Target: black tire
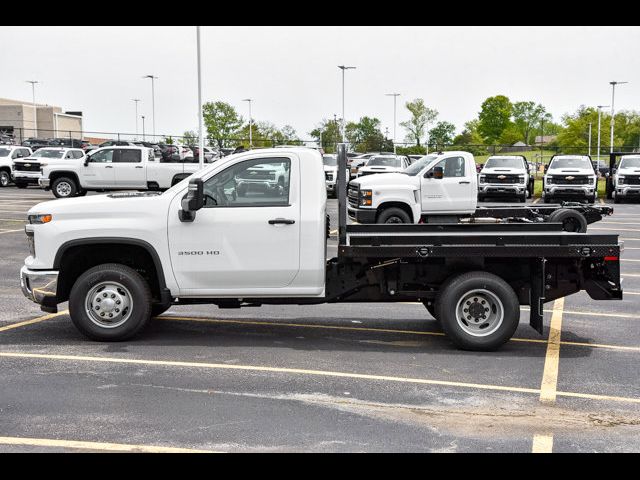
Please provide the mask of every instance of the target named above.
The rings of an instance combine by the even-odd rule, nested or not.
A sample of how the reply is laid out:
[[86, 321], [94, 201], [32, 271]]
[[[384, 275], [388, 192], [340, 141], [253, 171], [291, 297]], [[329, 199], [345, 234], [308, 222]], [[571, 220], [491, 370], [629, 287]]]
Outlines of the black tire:
[[521, 203], [526, 203], [527, 198], [527, 194], [526, 193], [519, 197], [518, 196], [518, 201]]
[[[72, 322], [82, 334], [93, 340], [100, 341], [120, 341], [128, 339], [137, 334], [145, 325], [150, 317], [152, 296], [148, 283], [139, 273], [128, 266], [112, 263], [95, 266], [78, 277], [71, 290], [69, 301], [69, 311]], [[109, 282], [115, 282], [124, 287], [129, 294], [121, 296], [127, 299], [130, 310], [123, 323], [114, 327], [102, 326], [92, 319], [86, 308], [87, 296], [91, 294], [94, 288]]]
[[28, 186], [28, 184], [23, 182], [18, 182], [20, 181], [16, 182], [15, 181], [15, 186], [20, 189], [26, 189]]
[[613, 180], [611, 177], [607, 177], [605, 181], [605, 185], [606, 197], [608, 199], [612, 199], [613, 195], [614, 188], [613, 184]]
[[[520, 306], [515, 292], [504, 280], [493, 274], [481, 271], [474, 271], [461, 274], [447, 280], [441, 287], [441, 292], [436, 304], [436, 312], [446, 336], [460, 349], [478, 351], [490, 351], [496, 349], [508, 341], [513, 335], [518, 327], [520, 315]], [[490, 307], [489, 312], [496, 317], [494, 329], [491, 333], [478, 336], [470, 333], [461, 326], [465, 321], [471, 326], [466, 329], [476, 329], [482, 335], [482, 323], [471, 321], [464, 319], [458, 322], [456, 311], [459, 304], [474, 290], [482, 293], [476, 297], [482, 299], [482, 295], [490, 296], [484, 292], [490, 292], [491, 296], [499, 301], [500, 307], [496, 305], [494, 314], [492, 304], [482, 304]], [[500, 320], [500, 308], [502, 309], [502, 319]], [[463, 303], [460, 308], [464, 307]]]
[[547, 204], [550, 203], [551, 203], [551, 199], [548, 197], [546, 195], [543, 199], [543, 203]]
[[569, 232], [585, 233], [587, 230], [587, 220], [581, 213], [575, 210], [565, 208], [556, 210], [549, 215], [548, 222], [561, 223], [563, 224], [563, 230]]
[[411, 219], [407, 213], [400, 208], [392, 207], [383, 210], [378, 216], [376, 223], [412, 223]]
[[11, 173], [5, 170], [0, 170], [0, 187], [6, 187], [10, 184], [11, 180]]
[[622, 201], [622, 199], [617, 195], [616, 195], [612, 198], [614, 199], [614, 203], [616, 204], [620, 204]]
[[51, 190], [56, 198], [70, 198], [75, 196], [78, 192], [78, 188], [76, 182], [72, 179], [68, 177], [59, 177], [54, 180], [51, 186]]
[[596, 199], [595, 195], [591, 197], [589, 197], [587, 198], [587, 202], [590, 204], [594, 204]]
[[171, 305], [165, 306], [167, 305], [153, 304], [151, 307], [151, 318], [156, 317], [167, 311], [171, 306]]
[[535, 179], [531, 178], [527, 189], [527, 198], [533, 198], [533, 196], [535, 188]]

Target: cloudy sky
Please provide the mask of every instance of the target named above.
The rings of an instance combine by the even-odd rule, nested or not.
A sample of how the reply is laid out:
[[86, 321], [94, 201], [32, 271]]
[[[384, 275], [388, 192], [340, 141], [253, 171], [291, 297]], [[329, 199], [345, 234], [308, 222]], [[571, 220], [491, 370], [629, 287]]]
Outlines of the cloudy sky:
[[[252, 97], [254, 120], [268, 120], [279, 126], [290, 123], [304, 140], [320, 119], [341, 114], [341, 76], [338, 64], [357, 66], [346, 74], [346, 118], [350, 120], [363, 115], [376, 116], [393, 132], [393, 100], [384, 93], [399, 92], [398, 122], [408, 118], [402, 102], [419, 96], [441, 113], [439, 119], [453, 122], [459, 131], [465, 122], [476, 115], [484, 98], [501, 93], [513, 100], [532, 100], [545, 104], [557, 121], [563, 113], [572, 112], [580, 105], [610, 104], [611, 93], [610, 80], [631, 82], [616, 89], [616, 109], [640, 109], [640, 63], [637, 58], [640, 27], [226, 27], [202, 27], [203, 100], [223, 100], [235, 105], [246, 117], [247, 105], [241, 99]], [[36, 101], [84, 112], [86, 131], [135, 132], [134, 98], [141, 99], [139, 113], [147, 118], [147, 133], [151, 130], [151, 85], [142, 75], [156, 74], [156, 133], [177, 134], [197, 127], [196, 27], [71, 27], [1, 27], [0, 44], [4, 45], [0, 67], [0, 97], [31, 101], [31, 86], [24, 81], [32, 78], [41, 82], [36, 88]], [[405, 136], [398, 127], [398, 140]]]

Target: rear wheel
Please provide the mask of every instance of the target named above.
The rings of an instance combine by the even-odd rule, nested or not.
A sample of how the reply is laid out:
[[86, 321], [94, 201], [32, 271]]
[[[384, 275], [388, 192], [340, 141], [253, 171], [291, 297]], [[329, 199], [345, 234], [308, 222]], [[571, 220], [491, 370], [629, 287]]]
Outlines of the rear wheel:
[[0, 173], [0, 187], [7, 187], [9, 184], [11, 180], [10, 173], [5, 170], [1, 170]]
[[549, 215], [548, 222], [559, 223], [563, 223], [563, 231], [570, 232], [585, 233], [587, 230], [587, 220], [581, 213], [575, 210], [565, 208], [556, 210]]
[[69, 299], [69, 311], [72, 322], [81, 333], [94, 340], [101, 341], [120, 341], [130, 338], [139, 332], [149, 320], [151, 313], [151, 293], [148, 283], [139, 273], [127, 266], [119, 264], [102, 264], [87, 270], [77, 279], [72, 288]]
[[378, 215], [377, 223], [411, 223], [411, 220], [408, 214], [404, 210], [395, 207], [391, 207], [384, 210]]
[[493, 274], [481, 271], [460, 274], [447, 281], [441, 288], [441, 293], [436, 305], [436, 313], [448, 338], [459, 348], [466, 350], [485, 351], [494, 350], [508, 341], [513, 335], [519, 323], [520, 309], [515, 292], [504, 280]]
[[74, 180], [70, 178], [66, 177], [59, 177], [53, 181], [51, 188], [54, 194], [58, 198], [67, 198], [75, 196], [78, 192], [78, 188]]

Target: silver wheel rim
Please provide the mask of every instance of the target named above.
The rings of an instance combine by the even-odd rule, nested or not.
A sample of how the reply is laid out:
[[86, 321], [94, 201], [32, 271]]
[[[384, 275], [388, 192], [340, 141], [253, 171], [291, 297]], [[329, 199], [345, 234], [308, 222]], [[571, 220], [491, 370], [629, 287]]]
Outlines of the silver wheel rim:
[[71, 185], [67, 182], [59, 182], [56, 187], [56, 191], [61, 197], [68, 196], [71, 194]]
[[502, 302], [494, 293], [484, 289], [473, 289], [462, 295], [456, 306], [456, 319], [459, 326], [465, 333], [475, 337], [483, 337], [488, 336], [494, 333], [499, 329], [503, 322], [504, 316], [504, 308]]
[[5, 187], [9, 184], [9, 177], [7, 173], [5, 172], [0, 172], [0, 186]]
[[91, 321], [98, 326], [102, 328], [115, 328], [122, 325], [130, 318], [132, 310], [132, 298], [128, 289], [118, 282], [108, 281], [99, 283], [89, 290], [85, 298], [85, 310]]

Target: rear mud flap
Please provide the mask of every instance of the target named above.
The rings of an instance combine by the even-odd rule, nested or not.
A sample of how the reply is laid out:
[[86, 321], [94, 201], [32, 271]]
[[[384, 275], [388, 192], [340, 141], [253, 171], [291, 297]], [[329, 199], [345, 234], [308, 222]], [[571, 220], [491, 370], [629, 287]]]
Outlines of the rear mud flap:
[[530, 304], [530, 326], [540, 334], [543, 335], [543, 309], [545, 297], [545, 293], [546, 259], [540, 258], [532, 262], [531, 275]]

